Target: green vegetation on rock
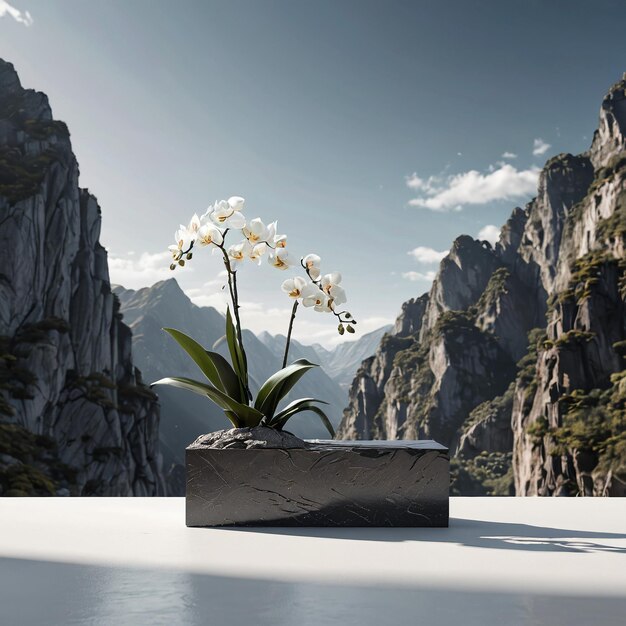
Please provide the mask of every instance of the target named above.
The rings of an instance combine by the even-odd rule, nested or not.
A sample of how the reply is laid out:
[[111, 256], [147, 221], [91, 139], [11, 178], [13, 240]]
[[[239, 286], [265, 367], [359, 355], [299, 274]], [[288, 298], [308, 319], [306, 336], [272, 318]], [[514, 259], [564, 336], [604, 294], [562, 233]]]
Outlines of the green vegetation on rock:
[[0, 147], [0, 196], [6, 198], [11, 205], [31, 197], [39, 192], [46, 172], [51, 165], [59, 161], [62, 156], [60, 152], [53, 147], [47, 148], [40, 153], [34, 155], [25, 153], [19, 148]]
[[598, 466], [606, 472], [611, 471], [623, 474], [626, 470], [626, 369], [611, 376], [611, 386], [607, 389], [593, 389], [589, 391], [575, 390], [570, 394], [562, 396], [559, 400], [564, 412], [562, 427], [554, 430], [555, 447], [554, 453], [573, 452], [579, 450], [591, 453], [598, 456]]
[[496, 303], [500, 296], [508, 292], [507, 283], [511, 274], [509, 269], [502, 267], [495, 270], [475, 307], [470, 307], [469, 311], [475, 315], [479, 312], [485, 311]]
[[492, 418], [499, 414], [506, 414], [510, 416], [513, 402], [515, 383], [511, 382], [505, 393], [482, 403], [472, 410], [468, 418], [462, 426], [462, 431], [467, 432], [475, 425]]
[[48, 437], [34, 434], [19, 424], [0, 422], [0, 482], [0, 496], [35, 496], [54, 495], [60, 486], [71, 489], [75, 480], [75, 471], [59, 460], [55, 442]]
[[473, 459], [452, 458], [450, 465], [450, 477], [451, 481], [450, 492], [451, 496], [514, 496], [514, 483], [512, 463], [512, 453], [493, 452], [489, 453], [484, 451]]

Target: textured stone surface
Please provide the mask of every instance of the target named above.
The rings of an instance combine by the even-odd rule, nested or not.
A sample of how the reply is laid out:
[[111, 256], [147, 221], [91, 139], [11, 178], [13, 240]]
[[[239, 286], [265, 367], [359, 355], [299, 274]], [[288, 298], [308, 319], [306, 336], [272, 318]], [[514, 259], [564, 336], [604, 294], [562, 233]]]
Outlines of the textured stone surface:
[[285, 431], [279, 431], [273, 428], [259, 426], [251, 428], [235, 428], [227, 430], [222, 430], [200, 436], [187, 449], [228, 449], [235, 448], [242, 449], [265, 448], [280, 448], [289, 449], [306, 447], [305, 441]]
[[305, 449], [218, 449], [193, 445], [187, 449], [186, 521], [188, 526], [220, 526], [237, 525], [260, 526], [448, 526], [449, 457], [447, 449], [432, 441], [336, 441], [310, 440]]

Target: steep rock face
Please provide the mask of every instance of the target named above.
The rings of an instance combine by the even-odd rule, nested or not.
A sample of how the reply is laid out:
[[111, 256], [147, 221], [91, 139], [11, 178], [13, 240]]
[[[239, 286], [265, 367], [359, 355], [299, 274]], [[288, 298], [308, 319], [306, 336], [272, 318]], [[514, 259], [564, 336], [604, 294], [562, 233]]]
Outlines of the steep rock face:
[[[345, 412], [338, 436], [348, 438], [437, 438], [447, 445], [453, 445], [458, 440], [457, 431], [469, 410], [506, 388], [506, 380], [501, 376], [512, 369], [512, 360], [492, 337], [488, 337], [469, 319], [477, 314], [477, 305], [488, 286], [493, 275], [502, 265], [491, 245], [462, 235], [454, 242], [449, 255], [443, 261], [429, 294], [405, 303], [390, 336], [385, 338], [372, 360], [364, 362], [353, 384], [350, 405]], [[454, 315], [452, 311], [472, 308], [470, 314]], [[363, 431], [356, 423], [368, 426]]]
[[10, 359], [6, 360], [2, 377], [10, 383], [28, 372], [28, 382], [17, 395], [5, 386], [6, 418], [27, 431], [48, 438], [55, 443], [59, 460], [74, 470], [73, 494], [122, 495], [156, 495], [164, 492], [159, 463], [158, 438], [159, 413], [156, 396], [142, 385], [140, 375], [131, 362], [131, 332], [121, 321], [119, 306], [110, 288], [106, 252], [99, 242], [101, 218], [96, 198], [78, 186], [78, 167], [64, 123], [53, 121], [46, 95], [22, 88], [11, 64], [0, 60], [0, 268], [0, 334]]
[[463, 424], [463, 430], [458, 448], [458, 453], [461, 458], [471, 459], [485, 451], [505, 453], [512, 451], [513, 441], [513, 435], [511, 427], [511, 416], [514, 386], [510, 385], [506, 392], [500, 397], [498, 402], [487, 401], [475, 408], [471, 413], [468, 420]]
[[569, 214], [556, 265], [555, 278], [545, 337], [538, 343], [536, 365], [529, 375], [518, 377], [513, 413], [514, 461], [516, 472], [516, 492], [523, 495], [626, 495], [626, 397], [624, 381], [624, 357], [626, 353], [626, 290], [624, 240], [626, 232], [626, 77], [610, 89], [601, 106], [599, 129], [595, 133], [589, 157], [596, 171], [587, 193]]
[[599, 126], [594, 135], [590, 152], [590, 157], [595, 169], [600, 169], [607, 166], [612, 159], [626, 150], [626, 92], [625, 88], [626, 82], [626, 73], [624, 73], [622, 79], [609, 90], [601, 105]]
[[626, 376], [623, 369], [626, 352], [626, 290], [624, 240], [626, 229], [626, 79], [614, 85], [602, 105], [599, 127], [588, 155], [560, 155], [549, 160], [539, 175], [538, 196], [523, 208], [516, 208], [503, 228], [496, 247], [461, 236], [441, 265], [415, 328], [402, 319], [416, 301], [407, 302], [394, 329], [397, 345], [382, 342], [374, 358], [363, 363], [351, 390], [351, 402], [344, 415], [340, 436], [404, 438], [434, 436], [453, 449], [453, 493], [516, 493], [520, 495], [618, 495], [626, 493]]
[[385, 388], [393, 368], [395, 355], [412, 343], [412, 339], [391, 334], [386, 334], [374, 356], [364, 360], [353, 381], [349, 391], [350, 403], [345, 412], [336, 437], [340, 439], [369, 439], [376, 438], [381, 431], [377, 421], [378, 412], [385, 397]]
[[455, 240], [449, 253], [441, 262], [438, 274], [434, 281], [430, 291], [429, 298], [419, 336], [423, 338], [434, 327], [442, 312], [453, 310], [463, 310], [476, 303], [482, 294], [494, 271], [500, 266], [500, 262], [490, 245], [486, 242], [479, 242], [466, 235], [462, 235]]
[[429, 300], [428, 295], [425, 294], [417, 298], [414, 298], [402, 304], [401, 311], [394, 324], [392, 334], [399, 336], [406, 336], [419, 334], [421, 329], [424, 316]]
[[[599, 495], [618, 492], [625, 493], [623, 486], [626, 476], [625, 458], [620, 451], [626, 425], [625, 400], [623, 385], [626, 326], [626, 267], [623, 252], [615, 256], [613, 247], [605, 245], [578, 258], [567, 273], [569, 280], [567, 288], [557, 293], [551, 306], [546, 336], [539, 346], [534, 376], [529, 382], [518, 381], [517, 393], [520, 398], [513, 409], [513, 428], [515, 440], [516, 491], [524, 495]], [[623, 193], [626, 171], [615, 174], [620, 177]]]

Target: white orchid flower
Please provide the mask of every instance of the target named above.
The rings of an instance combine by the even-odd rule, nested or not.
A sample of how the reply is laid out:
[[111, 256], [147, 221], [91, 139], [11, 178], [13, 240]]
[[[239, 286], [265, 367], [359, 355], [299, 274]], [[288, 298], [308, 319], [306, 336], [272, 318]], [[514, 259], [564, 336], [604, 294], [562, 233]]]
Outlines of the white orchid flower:
[[264, 241], [260, 243], [250, 247], [249, 258], [258, 265], [261, 265], [262, 257], [265, 252], [267, 247]]
[[303, 289], [307, 286], [307, 281], [301, 277], [294, 277], [286, 280], [282, 283], [281, 288], [284, 292], [288, 294], [290, 298], [296, 299], [301, 298]]
[[268, 241], [268, 229], [260, 218], [255, 218], [248, 223], [242, 230], [244, 235], [252, 245], [256, 245], [258, 243]]
[[329, 274], [324, 275], [321, 280], [321, 286], [324, 291], [332, 300], [335, 305], [343, 304], [347, 302], [346, 294], [343, 288], [339, 286], [339, 284], [343, 278], [339, 272], [334, 272]]
[[302, 304], [306, 307], [314, 307], [315, 310], [319, 312], [329, 312], [333, 309], [330, 308], [330, 300], [327, 294], [320, 289], [318, 285], [309, 282], [302, 290]]
[[277, 249], [282, 248], [282, 249], [286, 248], [287, 242], [287, 236], [285, 235], [276, 235], [278, 236], [274, 236], [273, 240], [274, 246]]
[[335, 285], [330, 288], [330, 296], [333, 305], [341, 305], [347, 303], [347, 297], [344, 289], [341, 286]]
[[212, 210], [209, 215], [211, 220], [220, 227], [226, 228], [241, 229], [245, 227], [246, 223], [245, 217], [239, 212], [239, 210], [232, 207], [229, 201], [221, 200], [223, 201], [216, 202]]
[[205, 246], [212, 244], [219, 246], [223, 244], [223, 234], [221, 230], [211, 223], [208, 223], [201, 226], [198, 231], [197, 240], [200, 245]]
[[195, 238], [199, 230], [201, 225], [201, 221], [199, 216], [195, 212], [188, 226], [187, 227], [187, 231]]
[[235, 211], [241, 211], [243, 208], [245, 202], [244, 198], [237, 196], [231, 196], [227, 201], [228, 205]]
[[237, 244], [231, 245], [228, 249], [228, 253], [231, 269], [235, 270], [239, 264], [240, 264], [249, 256], [251, 251], [251, 246], [247, 239]]
[[291, 260], [286, 249], [282, 248], [278, 248], [271, 253], [268, 258], [268, 262], [274, 267], [281, 270], [286, 270], [292, 265]]
[[320, 264], [321, 260], [319, 256], [315, 254], [308, 254], [302, 259], [303, 264], [309, 275], [313, 280], [317, 280], [320, 275]]
[[341, 284], [342, 277], [339, 272], [333, 272], [323, 276], [321, 282], [322, 287], [326, 293], [329, 293], [330, 287]]
[[267, 225], [267, 230], [266, 239], [265, 239], [269, 244], [273, 245], [277, 230], [277, 221], [274, 221]]
[[185, 226], [181, 224], [175, 234], [175, 245], [171, 245], [167, 248], [172, 252], [173, 257], [176, 258], [181, 254], [189, 249], [195, 240], [195, 235]]

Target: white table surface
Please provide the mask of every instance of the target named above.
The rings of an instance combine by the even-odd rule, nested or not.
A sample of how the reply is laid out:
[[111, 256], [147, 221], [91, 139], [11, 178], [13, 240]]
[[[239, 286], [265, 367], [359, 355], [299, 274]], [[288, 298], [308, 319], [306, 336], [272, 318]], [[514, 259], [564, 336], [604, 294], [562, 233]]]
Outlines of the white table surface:
[[626, 499], [452, 498], [450, 529], [223, 529], [185, 528], [183, 498], [0, 499], [0, 625], [141, 625], [321, 625], [459, 624], [464, 626], [571, 625], [626, 625]]

